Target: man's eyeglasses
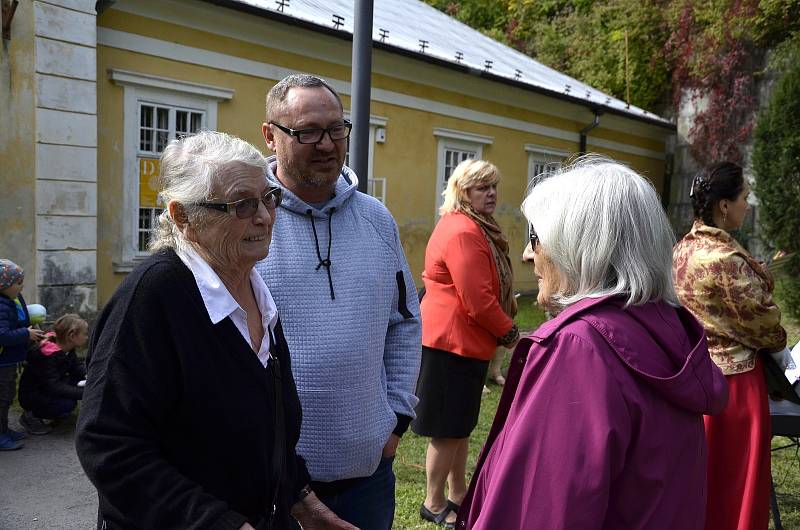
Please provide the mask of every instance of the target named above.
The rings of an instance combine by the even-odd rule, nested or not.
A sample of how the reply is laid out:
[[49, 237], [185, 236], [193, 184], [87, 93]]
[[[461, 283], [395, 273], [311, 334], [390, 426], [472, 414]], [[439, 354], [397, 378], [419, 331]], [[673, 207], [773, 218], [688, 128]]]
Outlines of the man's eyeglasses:
[[539, 238], [534, 229], [532, 224], [529, 223], [529, 233], [531, 248], [533, 250], [535, 250], [537, 245], [539, 242]]
[[282, 197], [282, 189], [277, 187], [272, 187], [260, 198], [253, 197], [225, 203], [203, 202], [195, 203], [199, 206], [227, 213], [234, 213], [238, 219], [248, 219], [254, 216], [258, 210], [259, 202], [263, 202], [268, 211], [272, 212], [280, 205]]
[[348, 138], [352, 129], [352, 125], [348, 120], [344, 120], [343, 123], [333, 125], [327, 128], [313, 128], [297, 130], [283, 126], [273, 121], [269, 121], [270, 124], [275, 126], [286, 134], [297, 138], [298, 142], [302, 144], [315, 144], [322, 141], [326, 132], [332, 141], [340, 140]]

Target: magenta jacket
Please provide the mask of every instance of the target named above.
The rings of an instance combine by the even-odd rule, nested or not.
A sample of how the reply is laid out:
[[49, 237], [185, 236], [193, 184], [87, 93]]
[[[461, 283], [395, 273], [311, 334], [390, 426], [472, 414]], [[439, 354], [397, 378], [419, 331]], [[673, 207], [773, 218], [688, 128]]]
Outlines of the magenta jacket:
[[703, 529], [706, 500], [706, 447], [702, 415], [719, 413], [727, 403], [727, 382], [709, 357], [703, 328], [687, 310], [658, 302], [623, 309], [621, 298], [583, 299], [543, 325], [517, 346], [511, 361], [507, 382], [490, 432], [459, 514], [457, 529], [492, 530], [536, 529], [681, 530]]

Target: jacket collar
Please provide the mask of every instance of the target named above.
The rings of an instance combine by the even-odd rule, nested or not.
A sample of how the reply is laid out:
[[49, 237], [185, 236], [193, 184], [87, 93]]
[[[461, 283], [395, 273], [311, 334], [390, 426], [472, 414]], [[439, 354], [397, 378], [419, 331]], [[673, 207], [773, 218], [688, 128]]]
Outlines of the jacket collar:
[[573, 304], [566, 308], [554, 318], [544, 323], [529, 336], [533, 341], [539, 343], [545, 341], [556, 332], [564, 325], [592, 307], [598, 306], [615, 297], [609, 295], [600, 297], [587, 297]]

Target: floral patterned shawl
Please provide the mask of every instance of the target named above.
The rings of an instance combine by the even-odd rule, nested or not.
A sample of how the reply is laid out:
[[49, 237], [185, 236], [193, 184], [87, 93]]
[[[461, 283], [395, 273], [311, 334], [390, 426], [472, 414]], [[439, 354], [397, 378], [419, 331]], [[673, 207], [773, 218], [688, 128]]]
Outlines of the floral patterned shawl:
[[756, 353], [760, 350], [768, 352], [781, 350], [786, 345], [786, 333], [780, 324], [781, 312], [772, 299], [773, 279], [766, 267], [755, 259], [724, 230], [706, 225], [696, 219], [691, 230], [676, 246], [673, 255], [673, 273], [677, 295], [682, 304], [702, 323], [707, 333], [709, 350], [713, 360], [725, 375], [743, 373], [754, 369]]

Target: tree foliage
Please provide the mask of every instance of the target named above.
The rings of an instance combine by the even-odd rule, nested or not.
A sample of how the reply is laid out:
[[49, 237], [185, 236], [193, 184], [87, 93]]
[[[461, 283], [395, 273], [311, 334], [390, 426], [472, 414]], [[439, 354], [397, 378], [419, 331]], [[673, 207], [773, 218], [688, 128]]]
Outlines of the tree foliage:
[[520, 21], [510, 33], [515, 41], [526, 41], [525, 52], [542, 62], [584, 82], [637, 106], [658, 111], [665, 101], [668, 88], [668, 75], [662, 47], [667, 35], [660, 4], [653, 0], [595, 0], [537, 2], [526, 0], [512, 3], [514, 20]]
[[[706, 164], [724, 159], [741, 160], [741, 148], [751, 136], [753, 111], [757, 103], [755, 83], [760, 72], [763, 50], [784, 41], [800, 28], [800, 0], [425, 0], [474, 28], [523, 52], [545, 64], [621, 99], [628, 100], [631, 104], [662, 114], [676, 113], [684, 95], [705, 100], [705, 107], [695, 116], [695, 124], [689, 135], [696, 161]], [[626, 34], [628, 67], [626, 76], [625, 38]]]
[[702, 2], [691, 0], [670, 0], [666, 14], [671, 33], [665, 47], [671, 72], [673, 104], [677, 109], [682, 97], [688, 94], [695, 99], [704, 98], [707, 104], [704, 109], [696, 115], [694, 125], [689, 134], [695, 159], [703, 165], [724, 160], [741, 161], [743, 148], [750, 136], [753, 124], [752, 119], [757, 102], [756, 79], [760, 74], [763, 50], [789, 38], [793, 29], [800, 27], [800, 3], [796, 0], [709, 0]]
[[765, 236], [778, 248], [791, 252], [800, 252], [800, 167], [800, 63], [795, 63], [776, 83], [768, 105], [758, 117], [752, 159], [756, 180], [754, 190], [760, 204], [761, 220]]
[[[669, 79], [663, 49], [667, 35], [660, 2], [655, 0], [426, 0], [430, 4], [489, 36], [507, 44], [553, 68], [624, 100], [630, 87], [630, 103], [651, 110], [659, 110], [667, 99]], [[626, 79], [626, 57], [625, 40], [627, 32], [628, 74]]]
[[779, 280], [779, 289], [790, 313], [800, 319], [800, 199], [800, 109], [800, 61], [800, 38], [793, 41], [795, 48], [780, 51], [787, 53], [789, 60], [784, 64], [787, 68], [775, 85], [767, 107], [759, 115], [754, 135], [753, 158], [753, 167], [756, 177], [754, 190], [760, 204], [760, 220], [764, 235], [773, 247], [795, 254], [786, 267], [786, 272]]

